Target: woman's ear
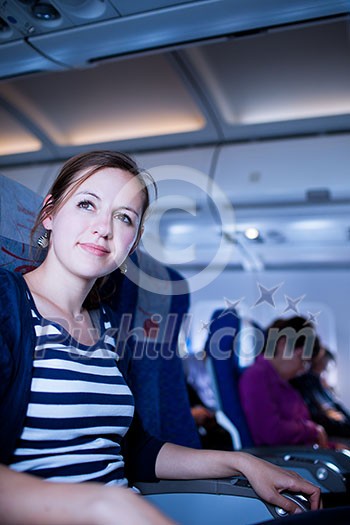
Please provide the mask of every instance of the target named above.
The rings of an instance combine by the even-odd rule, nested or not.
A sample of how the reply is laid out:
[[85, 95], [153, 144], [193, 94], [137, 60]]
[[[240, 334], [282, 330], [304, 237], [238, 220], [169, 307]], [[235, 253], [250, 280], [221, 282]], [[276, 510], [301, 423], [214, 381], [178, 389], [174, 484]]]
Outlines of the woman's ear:
[[135, 240], [129, 252], [129, 255], [131, 255], [136, 249], [140, 241], [144, 231], [144, 227], [145, 226], [141, 225], [137, 233], [136, 239]]
[[52, 216], [49, 212], [49, 208], [52, 201], [52, 196], [53, 195], [49, 194], [45, 197], [43, 204], [42, 209], [48, 209], [44, 219], [42, 222], [43, 225], [46, 230], [50, 230], [53, 228], [51, 227], [52, 221]]

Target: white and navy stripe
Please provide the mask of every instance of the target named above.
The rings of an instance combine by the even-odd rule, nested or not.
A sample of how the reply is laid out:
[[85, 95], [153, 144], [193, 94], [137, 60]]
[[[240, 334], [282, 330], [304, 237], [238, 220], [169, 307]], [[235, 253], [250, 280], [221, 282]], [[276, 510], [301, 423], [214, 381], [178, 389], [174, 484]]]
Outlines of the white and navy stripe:
[[36, 335], [36, 345], [30, 396], [24, 428], [12, 461], [11, 468], [17, 471], [28, 472], [52, 481], [79, 482], [92, 480], [110, 484], [127, 484], [124, 474], [124, 464], [120, 444], [132, 421], [134, 406], [132, 394], [118, 368], [114, 340], [110, 335], [104, 333], [111, 326], [102, 308], [101, 313], [101, 339], [91, 347], [79, 343], [59, 324], [42, 318], [35, 306], [32, 296], [28, 290], [28, 298], [31, 304], [33, 322]]

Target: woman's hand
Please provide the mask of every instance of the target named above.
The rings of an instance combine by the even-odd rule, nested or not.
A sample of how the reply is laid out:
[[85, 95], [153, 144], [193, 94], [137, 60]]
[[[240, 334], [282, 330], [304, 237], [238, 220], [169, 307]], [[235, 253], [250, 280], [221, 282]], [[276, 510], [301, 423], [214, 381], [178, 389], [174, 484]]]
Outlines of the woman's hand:
[[284, 497], [280, 492], [287, 490], [296, 493], [301, 493], [310, 499], [311, 510], [317, 510], [320, 506], [320, 489], [307, 481], [295, 472], [283, 469], [257, 457], [244, 453], [239, 453], [238, 463], [235, 461], [236, 466], [249, 481], [255, 491], [261, 498], [270, 503], [278, 506], [290, 513], [297, 512], [298, 506], [290, 500]]

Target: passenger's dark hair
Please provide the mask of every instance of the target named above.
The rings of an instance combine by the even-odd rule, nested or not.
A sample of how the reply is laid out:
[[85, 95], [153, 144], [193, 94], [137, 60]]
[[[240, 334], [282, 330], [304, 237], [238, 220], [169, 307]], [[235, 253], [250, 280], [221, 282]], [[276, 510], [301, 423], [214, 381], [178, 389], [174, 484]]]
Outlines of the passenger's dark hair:
[[330, 362], [336, 362], [336, 360], [335, 356], [328, 348], [321, 344], [319, 353], [314, 355], [312, 359], [311, 365], [311, 369], [313, 369], [319, 365], [320, 361], [323, 361], [323, 366], [328, 366], [326, 365]]
[[[45, 202], [37, 217], [31, 233], [32, 242], [37, 231], [41, 226], [43, 221], [52, 214], [58, 211], [74, 191], [85, 181], [93, 175], [103, 169], [108, 168], [116, 168], [129, 173], [137, 178], [141, 186], [144, 197], [144, 206], [139, 228], [141, 229], [147, 211], [151, 202], [151, 190], [155, 199], [157, 195], [157, 189], [156, 184], [151, 175], [147, 172], [141, 169], [131, 157], [124, 153], [106, 150], [99, 150], [90, 152], [78, 154], [65, 162], [50, 189], [48, 193], [52, 197]], [[91, 305], [96, 306], [99, 301], [98, 290], [101, 284], [103, 278], [97, 280], [87, 299], [85, 306]]]
[[286, 355], [290, 354], [296, 348], [304, 348], [304, 359], [310, 359], [316, 356], [320, 349], [320, 342], [313, 324], [308, 320], [301, 316], [295, 316], [290, 318], [280, 318], [276, 319], [270, 324], [266, 330], [266, 335], [263, 353], [270, 358], [274, 356], [275, 349], [278, 341], [283, 338], [286, 339], [288, 347], [286, 351]]
[[336, 360], [335, 355], [327, 348], [323, 346], [324, 353], [324, 357], [326, 357], [328, 361], [332, 361], [335, 362]]

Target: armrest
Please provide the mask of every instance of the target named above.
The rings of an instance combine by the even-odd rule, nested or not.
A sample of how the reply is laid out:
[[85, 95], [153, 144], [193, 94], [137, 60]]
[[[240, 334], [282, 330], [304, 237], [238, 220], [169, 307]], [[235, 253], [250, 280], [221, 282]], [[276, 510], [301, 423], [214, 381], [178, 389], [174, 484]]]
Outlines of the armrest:
[[289, 455], [294, 458], [318, 459], [325, 462], [329, 462], [339, 469], [340, 472], [345, 475], [350, 475], [350, 451], [346, 450], [336, 450], [321, 448], [317, 445], [309, 446], [297, 445], [299, 446], [287, 445], [289, 446], [263, 447], [256, 447], [246, 448], [244, 450], [260, 457], [276, 455], [282, 456]]
[[[197, 523], [204, 525], [210, 525], [217, 523], [224, 525], [248, 525], [267, 520], [276, 519], [286, 515], [285, 511], [261, 500], [254, 491], [246, 478], [240, 477], [232, 477], [234, 478], [192, 480], [161, 480], [155, 483], [139, 483], [135, 484], [143, 496], [148, 498], [155, 505], [181, 525], [193, 525]], [[307, 510], [307, 500], [301, 495], [290, 494], [291, 499], [299, 504], [302, 511]]]
[[336, 507], [347, 505], [349, 501], [350, 489], [350, 475], [347, 470], [347, 466], [343, 456], [338, 454], [338, 451], [333, 451], [325, 450], [325, 454], [323, 454], [324, 449], [314, 450], [310, 447], [264, 447], [258, 448], [244, 449], [248, 452], [272, 463], [280, 467], [296, 472], [303, 477], [320, 488], [324, 507]]

